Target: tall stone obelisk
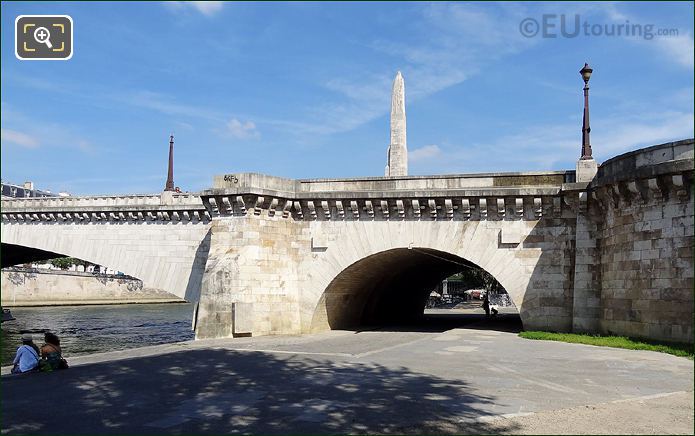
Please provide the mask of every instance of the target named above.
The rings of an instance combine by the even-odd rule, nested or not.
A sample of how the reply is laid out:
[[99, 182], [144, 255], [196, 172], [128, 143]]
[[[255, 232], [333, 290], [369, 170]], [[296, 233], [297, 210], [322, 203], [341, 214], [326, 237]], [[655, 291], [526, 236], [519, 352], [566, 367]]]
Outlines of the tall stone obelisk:
[[387, 165], [385, 169], [385, 176], [406, 176], [408, 173], [408, 158], [406, 132], [405, 97], [404, 80], [402, 75], [399, 70], [393, 82], [392, 94], [390, 125], [390, 143], [388, 150]]

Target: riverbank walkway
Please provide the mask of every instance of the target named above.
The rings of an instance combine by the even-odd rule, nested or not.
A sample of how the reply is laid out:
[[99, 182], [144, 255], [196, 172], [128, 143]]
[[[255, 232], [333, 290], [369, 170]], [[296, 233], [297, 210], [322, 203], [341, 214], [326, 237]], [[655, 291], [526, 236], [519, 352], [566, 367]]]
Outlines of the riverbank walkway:
[[488, 322], [481, 316], [459, 328], [451, 328], [452, 319], [420, 327], [328, 332], [313, 335], [193, 341], [70, 358], [71, 368], [66, 371], [13, 376], [2, 370], [2, 434], [202, 434], [449, 433], [693, 433], [693, 360], [653, 352], [604, 348], [575, 344], [519, 339], [514, 315], [505, 314]]

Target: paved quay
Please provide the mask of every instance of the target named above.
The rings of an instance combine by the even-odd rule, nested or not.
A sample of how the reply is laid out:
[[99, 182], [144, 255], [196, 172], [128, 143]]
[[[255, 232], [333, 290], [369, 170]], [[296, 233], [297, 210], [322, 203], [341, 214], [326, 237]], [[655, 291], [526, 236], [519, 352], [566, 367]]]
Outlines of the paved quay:
[[486, 321], [474, 314], [471, 322], [452, 329], [446, 320], [427, 328], [332, 331], [313, 335], [201, 340], [70, 358], [71, 370], [46, 374], [8, 375], [3, 367], [2, 388], [2, 434], [221, 434], [231, 433], [298, 434], [351, 433], [572, 433], [693, 433], [693, 361], [660, 353], [521, 339], [514, 332], [513, 315], [504, 315], [496, 321]]

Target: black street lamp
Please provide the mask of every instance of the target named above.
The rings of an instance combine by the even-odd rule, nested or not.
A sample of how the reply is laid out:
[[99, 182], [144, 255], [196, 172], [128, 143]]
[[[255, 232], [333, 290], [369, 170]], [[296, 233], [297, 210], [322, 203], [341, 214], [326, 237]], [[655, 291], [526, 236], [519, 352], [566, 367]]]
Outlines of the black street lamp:
[[585, 63], [584, 67], [579, 71], [584, 81], [585, 85], [583, 89], [584, 93], [584, 110], [582, 130], [582, 150], [581, 159], [585, 160], [588, 159], [592, 159], [592, 151], [590, 143], [590, 136], [589, 113], [589, 99], [588, 95], [589, 89], [588, 83], [592, 73], [593, 69], [589, 67], [587, 63]]

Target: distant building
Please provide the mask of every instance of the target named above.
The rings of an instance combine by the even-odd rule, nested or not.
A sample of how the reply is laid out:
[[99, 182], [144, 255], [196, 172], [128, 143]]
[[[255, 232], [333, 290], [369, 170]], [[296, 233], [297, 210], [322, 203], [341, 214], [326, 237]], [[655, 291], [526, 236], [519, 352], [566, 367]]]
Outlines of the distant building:
[[22, 185], [18, 185], [1, 182], [2, 196], [4, 198], [25, 198], [48, 197], [66, 197], [71, 195], [65, 192], [61, 192], [57, 194], [47, 190], [46, 191], [35, 189], [34, 188], [33, 182], [28, 181]]

